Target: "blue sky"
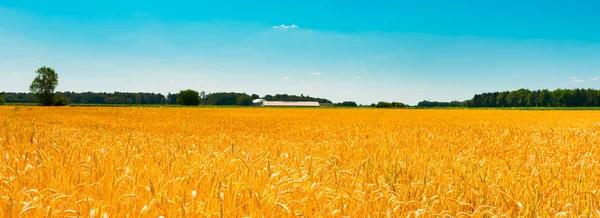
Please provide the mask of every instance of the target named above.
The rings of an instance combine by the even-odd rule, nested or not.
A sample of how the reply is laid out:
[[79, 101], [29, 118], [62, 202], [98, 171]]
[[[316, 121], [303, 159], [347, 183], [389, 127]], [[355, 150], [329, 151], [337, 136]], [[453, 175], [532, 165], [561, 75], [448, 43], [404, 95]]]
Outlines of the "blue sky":
[[84, 91], [176, 92], [188, 88], [210, 92], [230, 91], [263, 94], [287, 93], [311, 95], [338, 101], [353, 100], [363, 104], [381, 101], [400, 101], [413, 104], [425, 99], [443, 101], [470, 99], [476, 93], [517, 89], [600, 88], [600, 12], [600, 1], [495, 1], [448, 1], [436, 0], [414, 1], [181, 1], [76, 1], [0, 0], [0, 91], [27, 91], [37, 68], [48, 65], [59, 72], [59, 90]]

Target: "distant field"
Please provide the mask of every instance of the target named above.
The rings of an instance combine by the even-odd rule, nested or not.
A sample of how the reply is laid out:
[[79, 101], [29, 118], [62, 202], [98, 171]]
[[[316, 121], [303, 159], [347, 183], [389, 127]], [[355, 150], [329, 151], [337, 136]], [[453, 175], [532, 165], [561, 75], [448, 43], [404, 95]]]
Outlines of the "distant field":
[[220, 108], [20, 107], [0, 106], [0, 217], [48, 217], [52, 216], [113, 217], [244, 217], [332, 217], [480, 216], [600, 216], [600, 113], [593, 111], [442, 110], [300, 109]]

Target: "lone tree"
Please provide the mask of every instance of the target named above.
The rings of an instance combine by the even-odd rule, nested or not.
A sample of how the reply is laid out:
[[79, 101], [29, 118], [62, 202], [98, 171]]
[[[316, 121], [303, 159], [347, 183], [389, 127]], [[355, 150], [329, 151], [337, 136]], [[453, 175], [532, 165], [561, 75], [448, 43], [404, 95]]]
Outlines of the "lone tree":
[[39, 68], [36, 72], [37, 75], [34, 80], [30, 86], [30, 90], [37, 98], [42, 105], [46, 106], [50, 106], [54, 105], [55, 101], [55, 96], [54, 91], [58, 84], [58, 76], [56, 72], [52, 69], [44, 66], [44, 67]]
[[196, 91], [189, 89], [185, 90], [183, 90], [178, 93], [177, 96], [177, 103], [181, 105], [199, 105], [200, 101], [199, 93]]

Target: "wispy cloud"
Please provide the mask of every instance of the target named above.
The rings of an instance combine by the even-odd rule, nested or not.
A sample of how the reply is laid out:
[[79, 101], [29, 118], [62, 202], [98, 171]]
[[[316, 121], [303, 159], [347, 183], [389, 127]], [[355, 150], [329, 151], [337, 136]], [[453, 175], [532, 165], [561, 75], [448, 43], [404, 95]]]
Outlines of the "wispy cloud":
[[170, 85], [171, 84], [174, 84], [176, 82], [173, 80], [169, 80]]
[[289, 29], [295, 29], [299, 27], [295, 24], [289, 25], [282, 24], [278, 26], [273, 26], [274, 29], [280, 29], [284, 30]]
[[581, 83], [585, 81], [581, 79], [579, 79], [576, 77], [571, 77], [571, 82], [576, 83]]
[[283, 77], [282, 80], [290, 80], [290, 78], [288, 77]]
[[595, 78], [591, 78], [590, 81], [596, 81], [600, 79], [599, 77], [593, 77]]
[[362, 78], [360, 77], [355, 77], [352, 79], [359, 80]]
[[311, 76], [319, 76], [322, 74], [319, 72], [313, 72], [315, 73], [310, 73]]

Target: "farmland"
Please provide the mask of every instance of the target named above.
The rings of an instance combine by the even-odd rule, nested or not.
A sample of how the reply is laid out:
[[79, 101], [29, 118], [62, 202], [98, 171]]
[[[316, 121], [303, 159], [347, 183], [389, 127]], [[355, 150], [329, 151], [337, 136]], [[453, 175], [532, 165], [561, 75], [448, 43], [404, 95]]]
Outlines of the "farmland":
[[245, 108], [178, 108], [26, 107], [0, 106], [0, 217], [76, 216], [107, 217], [245, 217], [282, 217], [349, 216], [353, 217], [466, 216], [503, 215], [510, 217], [521, 216], [600, 216], [600, 113], [592, 111], [435, 110], [319, 109]]

